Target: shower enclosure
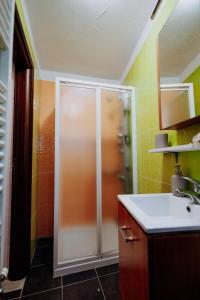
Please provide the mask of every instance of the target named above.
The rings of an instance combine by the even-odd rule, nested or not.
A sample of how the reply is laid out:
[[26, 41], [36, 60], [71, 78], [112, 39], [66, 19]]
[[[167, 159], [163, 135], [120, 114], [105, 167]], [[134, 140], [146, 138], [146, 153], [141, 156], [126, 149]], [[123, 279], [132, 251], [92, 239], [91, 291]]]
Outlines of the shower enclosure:
[[130, 87], [109, 85], [57, 78], [56, 83], [56, 103], [55, 110], [56, 114], [55, 121], [56, 126], [55, 135], [55, 170], [54, 247], [54, 276], [71, 273], [117, 262], [118, 256], [117, 202], [117, 194], [137, 192], [137, 166], [135, 116], [135, 98], [134, 89]]

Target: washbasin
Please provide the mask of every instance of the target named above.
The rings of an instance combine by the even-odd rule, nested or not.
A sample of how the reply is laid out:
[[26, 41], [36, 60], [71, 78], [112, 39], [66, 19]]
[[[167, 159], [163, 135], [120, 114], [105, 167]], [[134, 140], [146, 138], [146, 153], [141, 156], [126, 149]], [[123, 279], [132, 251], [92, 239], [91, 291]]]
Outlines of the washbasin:
[[161, 194], [145, 194], [123, 195], [118, 195], [119, 200], [142, 227], [146, 232], [166, 232], [179, 231], [200, 230], [200, 205], [192, 204], [189, 198], [173, 196], [171, 193], [163, 193]]

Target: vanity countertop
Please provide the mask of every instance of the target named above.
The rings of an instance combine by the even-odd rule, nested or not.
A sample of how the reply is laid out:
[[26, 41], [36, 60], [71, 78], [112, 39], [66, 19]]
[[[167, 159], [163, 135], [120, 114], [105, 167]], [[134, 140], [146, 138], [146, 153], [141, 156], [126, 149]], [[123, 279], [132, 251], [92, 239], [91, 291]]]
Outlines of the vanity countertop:
[[189, 198], [180, 197], [176, 197], [169, 193], [164, 193], [160, 194], [142, 194], [122, 195], [118, 195], [118, 199], [124, 206], [136, 221], [138, 222], [145, 232], [149, 233], [170, 232], [174, 232], [191, 231], [200, 230], [200, 205], [191, 204]]

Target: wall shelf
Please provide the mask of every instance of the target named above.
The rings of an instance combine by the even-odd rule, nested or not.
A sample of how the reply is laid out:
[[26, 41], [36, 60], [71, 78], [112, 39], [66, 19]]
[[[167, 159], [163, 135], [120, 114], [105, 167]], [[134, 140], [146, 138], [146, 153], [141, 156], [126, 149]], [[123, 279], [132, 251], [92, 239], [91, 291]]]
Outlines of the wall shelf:
[[190, 144], [175, 146], [159, 148], [157, 148], [149, 150], [149, 153], [168, 153], [183, 152], [196, 151], [200, 151], [200, 145], [198, 146], [196, 146], [191, 143]]

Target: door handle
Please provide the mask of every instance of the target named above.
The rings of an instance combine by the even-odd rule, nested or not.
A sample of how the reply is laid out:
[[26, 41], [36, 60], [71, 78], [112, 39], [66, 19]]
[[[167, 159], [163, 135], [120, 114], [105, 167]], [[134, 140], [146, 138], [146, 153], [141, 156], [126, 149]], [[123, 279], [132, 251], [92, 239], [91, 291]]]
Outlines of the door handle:
[[131, 242], [138, 241], [139, 239], [138, 237], [134, 235], [131, 231], [131, 229], [126, 226], [120, 226], [119, 229], [119, 231], [123, 238], [126, 242]]

